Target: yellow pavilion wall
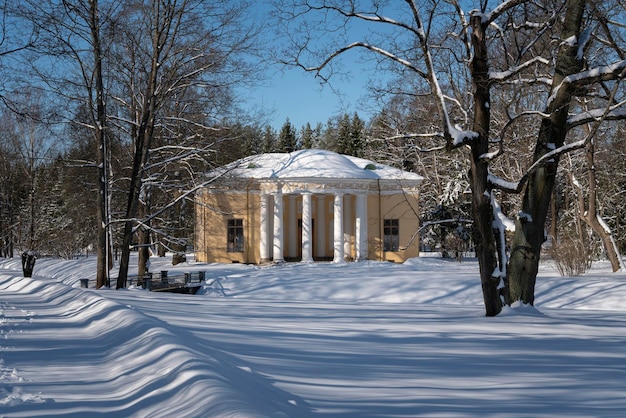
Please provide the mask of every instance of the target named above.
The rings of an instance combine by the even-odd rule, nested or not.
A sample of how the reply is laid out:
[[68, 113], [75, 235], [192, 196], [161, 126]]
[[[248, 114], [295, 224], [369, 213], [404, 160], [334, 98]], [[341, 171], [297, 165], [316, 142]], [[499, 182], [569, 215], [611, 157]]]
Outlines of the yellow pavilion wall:
[[[368, 197], [368, 259], [373, 260], [397, 262], [403, 262], [410, 258], [419, 256], [419, 216], [418, 193], [406, 193], [375, 195]], [[385, 251], [383, 246], [384, 224], [384, 219], [399, 219], [399, 251]]]
[[[196, 215], [195, 246], [196, 260], [201, 262], [216, 263], [257, 263], [259, 259], [259, 214], [258, 208], [260, 200], [258, 195], [245, 191], [210, 191], [204, 190], [196, 195]], [[228, 219], [242, 219], [244, 232], [244, 252], [229, 252], [227, 247]]]
[[[260, 263], [260, 232], [260, 195], [243, 187], [239, 190], [220, 191], [204, 189], [196, 195], [196, 209], [195, 252], [197, 261], [212, 263]], [[369, 194], [367, 201], [368, 223], [368, 260], [402, 262], [409, 258], [419, 256], [419, 220], [418, 193], [399, 193], [397, 194]], [[313, 198], [312, 216], [316, 224], [313, 231], [313, 253], [316, 259], [332, 259], [333, 251], [332, 235], [333, 211], [330, 202], [334, 199], [332, 195], [317, 195]], [[283, 207], [284, 223], [283, 227], [284, 243], [283, 247], [286, 260], [301, 255], [300, 235], [289, 234], [287, 230], [297, 224], [297, 219], [301, 219], [302, 196], [294, 197], [297, 210], [293, 213], [287, 209], [290, 204], [288, 195], [283, 195]], [[244, 231], [244, 252], [228, 252], [227, 247], [227, 219], [242, 219]], [[383, 227], [385, 219], [399, 219], [399, 251], [383, 251]], [[317, 242], [320, 234], [317, 198], [325, 198], [325, 226], [326, 244], [321, 255]], [[346, 195], [350, 201], [344, 200], [344, 215], [354, 219], [356, 208], [356, 200], [354, 195]], [[355, 231], [344, 231], [351, 234], [349, 249], [344, 255], [349, 259], [356, 259]], [[268, 217], [272, 217], [272, 203], [271, 198], [268, 207]], [[296, 255], [288, 251], [294, 248], [294, 243], [290, 240], [295, 240]], [[270, 232], [268, 238], [270, 245], [273, 239]], [[294, 215], [298, 218], [292, 219]]]

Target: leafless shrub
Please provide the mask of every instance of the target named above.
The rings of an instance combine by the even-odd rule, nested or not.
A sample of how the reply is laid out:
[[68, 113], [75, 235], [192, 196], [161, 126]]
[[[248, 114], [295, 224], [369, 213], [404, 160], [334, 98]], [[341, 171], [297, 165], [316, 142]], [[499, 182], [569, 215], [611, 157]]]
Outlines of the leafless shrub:
[[587, 272], [591, 267], [593, 259], [593, 252], [590, 245], [577, 238], [572, 237], [568, 237], [552, 245], [549, 251], [549, 253], [554, 261], [561, 276], [579, 276]]

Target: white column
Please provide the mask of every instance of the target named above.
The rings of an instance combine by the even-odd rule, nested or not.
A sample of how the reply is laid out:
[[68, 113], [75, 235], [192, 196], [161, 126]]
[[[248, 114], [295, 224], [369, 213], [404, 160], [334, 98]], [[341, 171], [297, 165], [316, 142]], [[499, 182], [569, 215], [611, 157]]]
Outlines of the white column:
[[344, 238], [343, 237], [344, 247], [344, 258], [348, 258], [348, 259], [352, 257], [352, 237], [354, 234], [354, 219], [352, 216], [353, 211], [352, 208], [352, 198], [349, 194], [344, 196], [343, 218]]
[[333, 244], [334, 251], [334, 255], [333, 262], [338, 263], [344, 262], [344, 247], [343, 224], [343, 193], [336, 193], [334, 200], [334, 246]]
[[283, 248], [284, 241], [283, 238], [283, 197], [281, 188], [279, 187], [277, 191], [274, 195], [274, 226], [273, 249], [273, 263], [280, 263], [284, 261]]
[[270, 259], [269, 250], [268, 234], [269, 230], [268, 205], [269, 194], [261, 194], [260, 199], [260, 228], [259, 232], [260, 250], [260, 262], [266, 262]]
[[312, 232], [311, 228], [312, 224], [311, 219], [311, 193], [306, 192], [302, 194], [302, 262], [308, 263], [313, 262], [311, 241], [312, 237]]
[[318, 195], [317, 202], [317, 210], [316, 225], [317, 239], [316, 243], [318, 256], [322, 257], [326, 256], [326, 249], [327, 243], [326, 232], [327, 228], [326, 211], [326, 195]]
[[363, 194], [356, 195], [356, 226], [355, 230], [356, 258], [359, 261], [367, 259], [368, 251], [368, 235], [367, 202], [367, 195]]
[[288, 220], [288, 228], [286, 228], [286, 236], [288, 239], [288, 257], [297, 257], [297, 240], [298, 220], [298, 216], [296, 204], [296, 200], [297, 196], [295, 194], [291, 194], [287, 196], [288, 202], [287, 213], [286, 217]]

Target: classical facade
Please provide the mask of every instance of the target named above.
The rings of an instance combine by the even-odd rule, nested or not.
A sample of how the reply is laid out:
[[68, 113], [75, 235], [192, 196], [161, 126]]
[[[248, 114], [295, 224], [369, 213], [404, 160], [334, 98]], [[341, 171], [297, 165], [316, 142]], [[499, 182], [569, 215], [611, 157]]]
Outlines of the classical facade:
[[302, 150], [291, 153], [272, 153], [248, 157], [208, 174], [210, 182], [196, 194], [195, 251], [197, 261], [255, 263], [294, 261], [335, 261], [384, 260], [400, 262], [419, 255], [418, 187], [423, 177], [367, 160], [343, 155], [323, 150]]

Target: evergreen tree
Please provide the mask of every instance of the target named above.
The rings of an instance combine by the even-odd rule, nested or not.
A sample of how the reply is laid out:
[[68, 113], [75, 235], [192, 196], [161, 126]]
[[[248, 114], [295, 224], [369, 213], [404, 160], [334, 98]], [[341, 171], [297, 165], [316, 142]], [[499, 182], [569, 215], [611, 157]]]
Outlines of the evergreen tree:
[[337, 132], [335, 148], [336, 152], [343, 154], [350, 154], [351, 149], [351, 126], [349, 114], [345, 113], [341, 118], [338, 123]]
[[300, 137], [301, 135], [301, 144], [303, 149], [309, 149], [314, 148], [315, 143], [314, 132], [310, 125], [310, 123], [307, 123], [303, 128], [302, 126]]
[[270, 153], [275, 151], [276, 145], [276, 134], [271, 126], [267, 125], [263, 133], [262, 138], [262, 153]]
[[332, 151], [337, 151], [337, 128], [335, 122], [335, 118], [329, 118], [324, 128], [322, 128], [320, 138], [320, 148]]
[[360, 118], [356, 112], [355, 112], [352, 118], [350, 129], [349, 152], [346, 154], [358, 157], [364, 157], [365, 139], [365, 122]]
[[280, 152], [292, 152], [298, 149], [297, 137], [295, 129], [288, 119], [287, 119], [282, 127], [278, 138], [277, 151]]

